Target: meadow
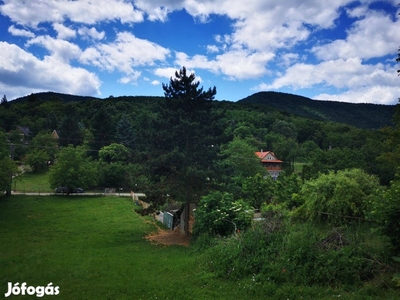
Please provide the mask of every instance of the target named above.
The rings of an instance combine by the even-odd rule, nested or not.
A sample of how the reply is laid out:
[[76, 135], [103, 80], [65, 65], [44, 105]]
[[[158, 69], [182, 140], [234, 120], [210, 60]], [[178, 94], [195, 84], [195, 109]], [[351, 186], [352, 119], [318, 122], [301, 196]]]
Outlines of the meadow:
[[12, 187], [13, 191], [17, 191], [25, 193], [25, 192], [46, 193], [55, 191], [50, 186], [48, 179], [48, 169], [43, 169], [36, 172], [27, 171], [18, 176], [13, 178]]
[[[241, 280], [224, 280], [207, 271], [200, 263], [201, 254], [195, 247], [173, 246], [166, 246], [149, 242], [144, 236], [157, 230], [158, 225], [149, 217], [144, 217], [137, 213], [137, 208], [129, 198], [107, 197], [29, 196], [15, 195], [10, 197], [0, 196], [0, 292], [2, 297], [7, 291], [8, 282], [17, 283], [25, 282], [30, 286], [45, 286], [50, 283], [59, 287], [60, 292], [55, 299], [331, 299], [337, 297], [341, 299], [396, 299], [396, 293], [392, 291], [383, 292], [374, 289], [373, 285], [356, 291], [351, 288], [336, 289], [328, 287], [314, 287], [283, 285], [278, 286], [272, 282], [260, 284], [250, 278]], [[12, 296], [18, 299], [30, 299], [36, 296]]]

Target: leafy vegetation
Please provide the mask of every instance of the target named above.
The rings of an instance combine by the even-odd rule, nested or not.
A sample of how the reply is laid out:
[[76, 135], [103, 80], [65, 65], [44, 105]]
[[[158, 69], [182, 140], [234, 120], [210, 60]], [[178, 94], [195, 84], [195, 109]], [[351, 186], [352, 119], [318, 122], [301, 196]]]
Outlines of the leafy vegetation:
[[57, 163], [50, 167], [49, 176], [49, 181], [52, 188], [55, 188], [59, 186], [66, 186], [71, 192], [73, 188], [80, 187], [87, 188], [96, 184], [96, 165], [87, 158], [86, 153], [86, 149], [83, 147], [74, 147], [71, 145], [62, 149], [61, 150], [57, 158]]

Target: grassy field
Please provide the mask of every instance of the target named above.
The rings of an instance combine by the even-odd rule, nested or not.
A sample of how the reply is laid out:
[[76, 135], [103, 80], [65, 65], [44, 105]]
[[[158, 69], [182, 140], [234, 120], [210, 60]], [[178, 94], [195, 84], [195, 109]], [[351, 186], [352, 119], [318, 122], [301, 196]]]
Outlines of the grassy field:
[[50, 188], [50, 185], [48, 181], [47, 173], [47, 169], [36, 172], [26, 172], [14, 178], [13, 179], [12, 187], [13, 191], [28, 192], [53, 192], [54, 190]]
[[[0, 197], [0, 295], [7, 293], [7, 283], [25, 282], [30, 286], [45, 286], [51, 282], [60, 288], [60, 293], [55, 299], [295, 299], [331, 299], [337, 297], [341, 299], [377, 299], [379, 294], [383, 299], [395, 299], [397, 295], [390, 292], [383, 294], [372, 287], [362, 289], [356, 292], [350, 289], [346, 291], [328, 288], [277, 286], [273, 282], [261, 284], [250, 279], [238, 281], [225, 281], [204, 270], [198, 260], [199, 253], [190, 247], [154, 245], [144, 238], [149, 233], [158, 229], [149, 217], [143, 217], [136, 213], [135, 207], [129, 198], [106, 197], [26, 196]], [[24, 296], [29, 299], [35, 296]], [[13, 297], [19, 299], [24, 297]]]

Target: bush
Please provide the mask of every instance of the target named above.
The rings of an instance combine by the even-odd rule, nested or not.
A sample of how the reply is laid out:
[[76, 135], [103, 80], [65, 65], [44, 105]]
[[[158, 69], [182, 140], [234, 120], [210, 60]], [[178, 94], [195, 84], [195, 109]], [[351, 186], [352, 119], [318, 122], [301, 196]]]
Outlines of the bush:
[[391, 242], [391, 246], [392, 254], [396, 256], [400, 256], [400, 178], [398, 175], [395, 180], [391, 182], [390, 188], [383, 193], [383, 197], [377, 199], [373, 204], [373, 208], [370, 214], [371, 220], [375, 221], [380, 231], [384, 234], [389, 238]]
[[234, 237], [224, 238], [219, 238], [216, 245], [206, 250], [202, 258], [202, 263], [219, 277], [234, 279], [249, 278], [254, 281], [281, 283], [290, 283], [302, 285], [315, 285], [336, 287], [342, 285], [356, 285], [372, 279], [387, 266], [387, 258], [385, 254], [386, 243], [378, 237], [374, 237], [373, 243], [369, 234], [369, 228], [361, 229], [356, 233], [346, 228], [335, 228], [326, 229], [317, 227], [309, 223], [286, 225], [285, 230], [272, 231], [266, 232], [264, 224], [260, 224]]
[[319, 222], [324, 222], [336, 226], [343, 224], [347, 224], [358, 223], [365, 220], [371, 209], [371, 204], [378, 196], [380, 188], [379, 182], [377, 178], [367, 174], [363, 171], [359, 169], [350, 169], [352, 170], [339, 171], [336, 173], [332, 172], [320, 175], [317, 179], [306, 182], [301, 189], [300, 195], [305, 203], [297, 210], [296, 215], [300, 216], [307, 220]]
[[250, 226], [253, 216], [253, 209], [246, 203], [242, 200], [234, 200], [233, 195], [229, 193], [217, 192], [211, 192], [209, 195], [202, 197], [195, 211], [195, 221], [193, 229], [193, 237], [196, 238], [203, 234], [226, 236], [236, 233], [237, 231], [244, 230]]

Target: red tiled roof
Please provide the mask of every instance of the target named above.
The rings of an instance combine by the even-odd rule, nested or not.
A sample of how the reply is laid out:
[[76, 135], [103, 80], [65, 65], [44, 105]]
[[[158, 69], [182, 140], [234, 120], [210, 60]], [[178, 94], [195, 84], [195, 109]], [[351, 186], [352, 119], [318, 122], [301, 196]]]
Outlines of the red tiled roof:
[[[278, 163], [282, 163], [284, 162], [276, 158], [275, 154], [271, 151], [263, 151], [261, 152], [255, 152], [255, 155], [259, 158], [260, 158], [262, 162]], [[266, 158], [269, 153], [274, 159], [268, 160], [264, 158]]]

